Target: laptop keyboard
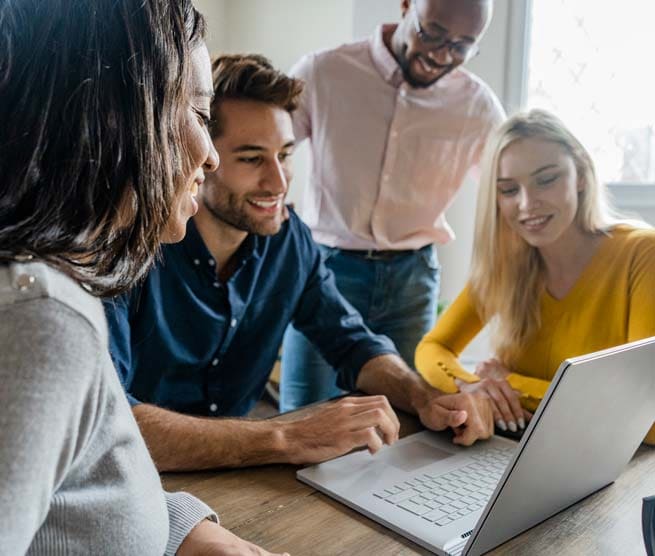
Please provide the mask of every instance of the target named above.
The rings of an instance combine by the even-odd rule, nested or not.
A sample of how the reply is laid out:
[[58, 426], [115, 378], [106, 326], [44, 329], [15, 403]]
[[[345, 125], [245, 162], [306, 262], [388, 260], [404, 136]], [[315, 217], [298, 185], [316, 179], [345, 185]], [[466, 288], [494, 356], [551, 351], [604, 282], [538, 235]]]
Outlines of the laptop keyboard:
[[425, 473], [404, 482], [374, 493], [373, 495], [439, 526], [444, 526], [481, 508], [487, 503], [514, 452], [514, 448], [491, 448], [470, 456], [474, 462], [444, 473]]

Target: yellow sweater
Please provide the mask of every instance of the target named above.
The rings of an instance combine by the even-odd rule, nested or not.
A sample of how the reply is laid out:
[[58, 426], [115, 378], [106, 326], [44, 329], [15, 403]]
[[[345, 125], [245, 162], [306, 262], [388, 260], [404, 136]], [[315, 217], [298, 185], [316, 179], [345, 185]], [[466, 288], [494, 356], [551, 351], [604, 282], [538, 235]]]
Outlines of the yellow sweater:
[[[543, 397], [561, 362], [565, 359], [655, 335], [655, 230], [642, 230], [621, 226], [616, 228], [603, 240], [596, 253], [568, 294], [559, 301], [545, 291], [541, 299], [541, 329], [522, 349], [515, 360], [510, 362], [511, 373], [508, 378], [510, 385], [522, 394], [522, 403], [526, 409], [533, 411]], [[417, 346], [415, 364], [420, 374], [433, 386], [445, 392], [457, 392], [454, 378], [473, 383], [479, 379], [465, 370], [458, 361], [459, 354], [484, 326], [472, 301], [468, 284], [431, 330]], [[646, 442], [655, 444], [655, 424], [646, 437]]]

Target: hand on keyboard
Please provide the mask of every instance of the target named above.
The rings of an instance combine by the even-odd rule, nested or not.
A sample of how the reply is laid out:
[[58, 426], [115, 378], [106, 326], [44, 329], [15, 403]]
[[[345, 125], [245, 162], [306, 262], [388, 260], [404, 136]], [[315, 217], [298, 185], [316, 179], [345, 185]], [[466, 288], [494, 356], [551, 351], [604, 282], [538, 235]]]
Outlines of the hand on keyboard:
[[320, 405], [308, 414], [302, 413], [295, 419], [281, 420], [279, 426], [282, 439], [282, 450], [287, 462], [304, 464], [321, 462], [344, 454], [356, 448], [364, 446], [372, 453], [377, 452], [384, 444], [391, 444], [397, 440], [400, 426], [397, 417], [385, 396], [344, 397], [336, 401]]
[[469, 446], [477, 440], [489, 438], [493, 434], [494, 424], [492, 406], [487, 395], [482, 393], [443, 394], [431, 388], [431, 391], [422, 405], [417, 408], [419, 417], [425, 426], [434, 430], [443, 430], [450, 427], [455, 432], [454, 443]]

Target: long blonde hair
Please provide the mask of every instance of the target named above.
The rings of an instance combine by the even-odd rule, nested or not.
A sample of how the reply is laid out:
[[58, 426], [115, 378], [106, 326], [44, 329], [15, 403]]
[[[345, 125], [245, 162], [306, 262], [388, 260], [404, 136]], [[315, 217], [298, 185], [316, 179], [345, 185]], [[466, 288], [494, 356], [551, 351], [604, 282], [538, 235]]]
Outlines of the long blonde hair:
[[545, 267], [539, 251], [525, 242], [520, 236], [511, 230], [500, 215], [497, 202], [497, 182], [499, 161], [505, 147], [520, 139], [535, 138], [556, 143], [565, 149], [574, 161], [578, 177], [585, 186], [580, 194], [575, 223], [583, 231], [591, 233], [604, 232], [627, 219], [621, 219], [608, 200], [606, 188], [599, 184], [590, 154], [558, 118], [542, 109], [514, 115], [501, 125], [489, 138], [482, 157], [480, 186], [477, 205], [470, 279], [472, 297], [482, 319], [492, 324], [493, 345], [497, 357], [508, 366], [524, 344], [540, 327], [540, 298], [545, 286]]

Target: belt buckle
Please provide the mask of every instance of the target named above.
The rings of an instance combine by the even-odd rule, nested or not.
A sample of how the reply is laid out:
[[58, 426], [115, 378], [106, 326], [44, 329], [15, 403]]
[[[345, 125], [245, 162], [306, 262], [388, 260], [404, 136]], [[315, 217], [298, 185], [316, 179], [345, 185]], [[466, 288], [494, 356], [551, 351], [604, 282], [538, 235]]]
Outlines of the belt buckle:
[[390, 257], [388, 252], [369, 249], [366, 252], [364, 258], [368, 260], [381, 261], [387, 260], [392, 257]]

